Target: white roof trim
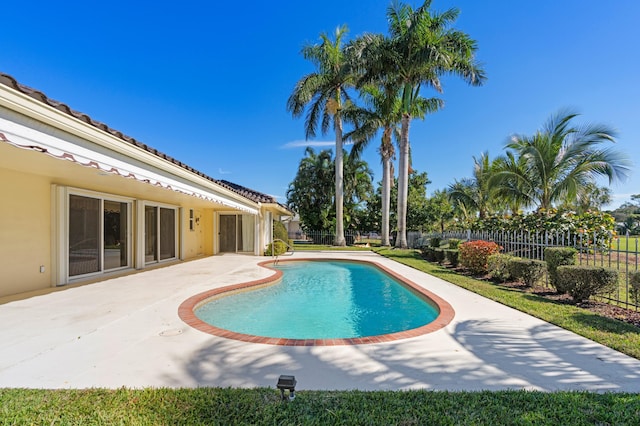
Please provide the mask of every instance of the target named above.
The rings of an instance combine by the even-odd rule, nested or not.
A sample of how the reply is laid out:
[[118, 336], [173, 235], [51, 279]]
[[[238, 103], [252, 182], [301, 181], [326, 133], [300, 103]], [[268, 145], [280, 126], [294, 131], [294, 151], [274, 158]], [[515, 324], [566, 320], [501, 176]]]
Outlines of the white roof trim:
[[115, 174], [189, 195], [256, 215], [258, 214], [258, 209], [231, 200], [211, 191], [134, 165], [62, 139], [46, 134], [36, 130], [5, 119], [0, 117], [0, 140], [20, 148], [35, 150], [62, 160], [68, 160], [89, 167], [93, 167], [102, 171]]

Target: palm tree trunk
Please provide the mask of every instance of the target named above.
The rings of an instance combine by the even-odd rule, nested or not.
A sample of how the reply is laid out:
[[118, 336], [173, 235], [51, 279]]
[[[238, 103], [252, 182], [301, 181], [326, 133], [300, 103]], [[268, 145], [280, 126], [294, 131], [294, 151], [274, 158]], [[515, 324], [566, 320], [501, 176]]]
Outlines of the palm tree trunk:
[[391, 178], [392, 180], [391, 171], [391, 158], [383, 154], [382, 163], [383, 168], [382, 185], [382, 207], [381, 240], [381, 246], [390, 246], [390, 241], [389, 237], [390, 233], [389, 224], [390, 208]]
[[336, 231], [334, 245], [339, 246], [345, 246], [346, 244], [344, 232], [343, 206], [344, 202], [344, 181], [343, 152], [342, 129], [342, 121], [339, 113], [337, 113], [334, 118], [336, 138], [335, 172], [335, 194], [336, 216]]
[[397, 228], [397, 236], [395, 246], [399, 248], [407, 248], [406, 222], [407, 212], [408, 182], [409, 160], [409, 130], [411, 115], [405, 112], [402, 117], [401, 126], [401, 131], [399, 160], [398, 183]]

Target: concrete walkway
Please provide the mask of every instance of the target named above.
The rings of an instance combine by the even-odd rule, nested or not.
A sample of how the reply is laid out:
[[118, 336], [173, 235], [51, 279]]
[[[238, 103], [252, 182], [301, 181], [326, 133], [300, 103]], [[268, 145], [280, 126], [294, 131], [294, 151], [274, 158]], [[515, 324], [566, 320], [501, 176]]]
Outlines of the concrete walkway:
[[504, 389], [617, 391], [640, 392], [640, 361], [612, 350], [569, 332], [372, 253], [296, 253], [294, 257], [349, 258], [377, 261], [449, 301], [456, 313], [454, 320], [445, 328], [423, 336], [380, 344], [328, 347], [289, 347], [246, 343], [212, 336], [189, 327], [178, 318], [178, 306], [190, 296], [214, 288], [271, 276], [272, 272], [256, 265], [265, 258], [236, 255], [223, 255], [189, 262], [0, 305], [0, 387], [61, 388], [116, 387], [194, 387], [198, 386], [239, 387], [275, 386], [280, 374], [294, 374], [298, 382], [297, 390], [324, 389], [397, 390], [402, 389], [463, 390], [497, 390]]

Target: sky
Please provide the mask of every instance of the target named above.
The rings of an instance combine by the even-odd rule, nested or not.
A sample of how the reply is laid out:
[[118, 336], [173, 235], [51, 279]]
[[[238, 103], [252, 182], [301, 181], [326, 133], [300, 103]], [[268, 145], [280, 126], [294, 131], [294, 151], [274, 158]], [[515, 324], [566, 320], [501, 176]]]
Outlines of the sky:
[[[299, 54], [304, 44], [317, 43], [322, 32], [332, 34], [339, 25], [347, 24], [350, 39], [367, 32], [386, 33], [388, 0], [300, 2], [291, 0], [226, 2], [198, 0], [180, 2], [113, 0], [106, 2], [67, 1], [57, 2], [38, 0], [5, 4], [0, 39], [0, 71], [11, 75], [19, 81], [185, 163], [214, 178], [227, 180], [276, 197], [282, 203], [307, 145], [318, 151], [333, 146], [333, 133], [305, 142], [304, 118], [293, 119], [285, 104], [297, 81], [315, 68]], [[491, 159], [502, 154], [511, 134], [533, 135], [555, 113], [568, 108], [580, 113], [576, 124], [601, 123], [615, 128], [619, 134], [613, 148], [625, 154], [633, 164], [627, 181], [611, 185], [613, 201], [607, 208], [615, 208], [640, 191], [640, 175], [636, 171], [640, 161], [640, 3], [636, 0], [595, 1], [591, 0], [433, 0], [432, 9], [439, 12], [455, 6], [461, 11], [454, 27], [469, 34], [478, 44], [477, 59], [482, 63], [488, 78], [483, 87], [472, 87], [453, 77], [444, 77], [444, 93], [423, 90], [423, 97], [439, 96], [446, 102], [443, 110], [411, 123], [410, 137], [413, 168], [429, 175], [428, 194], [472, 175], [473, 159], [488, 151]], [[379, 183], [381, 174], [377, 137], [363, 153]], [[422, 3], [405, 1], [417, 8]]]

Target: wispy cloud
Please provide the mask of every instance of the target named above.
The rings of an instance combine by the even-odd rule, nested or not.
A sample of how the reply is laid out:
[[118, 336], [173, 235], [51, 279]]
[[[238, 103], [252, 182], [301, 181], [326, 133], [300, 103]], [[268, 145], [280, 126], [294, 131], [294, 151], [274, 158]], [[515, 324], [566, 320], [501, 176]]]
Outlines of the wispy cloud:
[[335, 146], [335, 141], [317, 141], [295, 140], [297, 141], [288, 142], [281, 146], [282, 149], [290, 149], [302, 147], [328, 147]]
[[230, 174], [233, 172], [224, 170], [221, 168], [219, 168], [218, 173], [221, 175]]
[[[290, 149], [302, 147], [331, 147], [335, 146], [335, 141], [317, 141], [295, 140], [297, 141], [288, 142], [281, 146], [281, 149]], [[350, 141], [343, 141], [344, 146], [352, 145], [354, 143]]]

